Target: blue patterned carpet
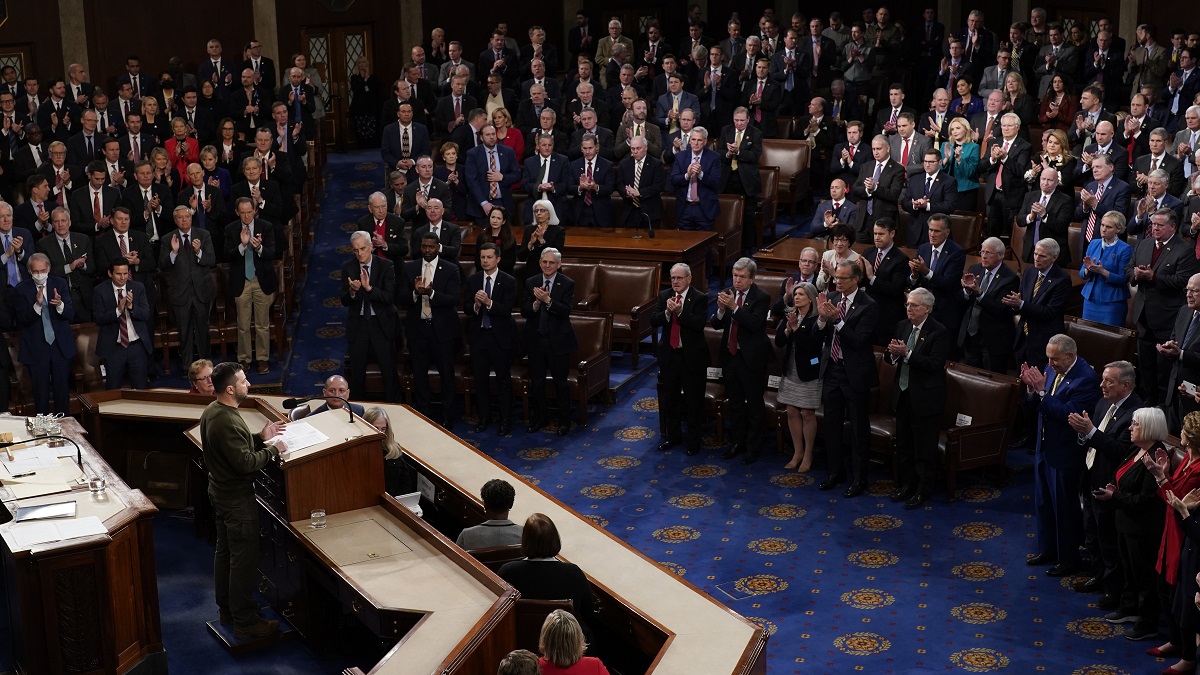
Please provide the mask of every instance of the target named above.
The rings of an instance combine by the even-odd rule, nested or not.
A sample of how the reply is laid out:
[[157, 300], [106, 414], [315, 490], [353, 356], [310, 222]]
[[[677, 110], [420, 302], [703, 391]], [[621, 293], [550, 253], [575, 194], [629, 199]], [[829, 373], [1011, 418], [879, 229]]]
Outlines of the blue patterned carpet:
[[[1142, 654], [1154, 642], [1127, 642], [1092, 603], [1099, 597], [1073, 593], [1069, 579], [1051, 579], [1023, 562], [1034, 546], [1030, 471], [1018, 472], [1010, 486], [991, 485], [973, 473], [961, 477], [960, 500], [950, 504], [942, 494], [922, 510], [906, 511], [885, 498], [894, 486], [880, 479], [868, 494], [851, 500], [815, 489], [824, 469], [805, 476], [781, 470], [785, 460], [764, 447], [764, 458], [751, 467], [722, 460], [711, 433], [701, 455], [689, 458], [679, 449], [660, 454], [653, 368], [639, 374], [617, 370], [613, 382], [623, 382], [612, 407], [596, 406], [587, 427], [562, 438], [545, 434], [502, 437], [459, 430], [467, 441], [743, 615], [773, 632], [767, 651], [768, 673], [1034, 673], [1108, 675], [1156, 672], [1171, 664]], [[156, 524], [163, 625], [173, 673], [330, 673], [354, 662], [351, 654], [312, 655], [293, 642], [241, 659], [232, 659], [204, 632], [202, 621], [212, 618], [210, 548], [190, 535], [190, 525], [162, 514]], [[326, 375], [339, 369], [344, 348], [343, 310], [337, 303], [336, 271], [347, 257], [348, 230], [378, 181], [374, 155], [330, 155], [330, 179], [283, 390], [290, 395], [310, 394]], [[629, 357], [614, 356], [614, 366], [628, 368]], [[1029, 463], [1019, 450], [1011, 463]], [[876, 466], [876, 479], [887, 474]]]

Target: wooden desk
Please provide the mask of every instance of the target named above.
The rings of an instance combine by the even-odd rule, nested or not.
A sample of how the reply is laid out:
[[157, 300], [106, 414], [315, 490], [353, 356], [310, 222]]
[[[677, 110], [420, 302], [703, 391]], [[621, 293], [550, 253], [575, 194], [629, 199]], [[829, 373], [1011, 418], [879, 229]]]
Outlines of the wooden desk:
[[[650, 238], [641, 229], [642, 239], [632, 239], [635, 230], [620, 228], [567, 227], [563, 256], [597, 263], [610, 262], [647, 262], [665, 264], [684, 262], [692, 268], [695, 288], [707, 292], [707, 255], [716, 243], [717, 234], [710, 231], [699, 231], [656, 229], [654, 238]], [[460, 259], [473, 260], [475, 256], [475, 228], [464, 232]]]
[[[505, 477], [516, 489], [516, 503], [510, 517], [521, 523], [532, 513], [541, 512], [553, 518], [563, 541], [561, 557], [579, 565], [587, 573], [599, 601], [599, 621], [648, 655], [648, 672], [661, 675], [765, 674], [766, 632], [606, 531], [582, 517], [552, 497], [405, 406], [384, 405], [406, 451], [406, 457], [424, 477], [433, 482], [436, 493], [435, 502], [427, 506], [460, 519], [465, 526], [482, 522], [482, 506], [474, 495], [487, 479]], [[282, 402], [282, 397], [262, 397], [269, 403]]]
[[[75, 479], [80, 475], [73, 455], [58, 468], [44, 473], [62, 477], [64, 492], [13, 500], [7, 489], [0, 512], [3, 547], [1, 562], [16, 670], [32, 674], [75, 672], [86, 673], [166, 672], [167, 660], [162, 640], [152, 525], [157, 509], [140, 491], [129, 488], [87, 441], [83, 429], [74, 419], [63, 420], [63, 434], [80, 443], [85, 476], [103, 476], [107, 482], [106, 491], [95, 495]], [[105, 525], [106, 534], [29, 546], [18, 545], [13, 529], [25, 525], [11, 522], [16, 507], [75, 501], [78, 517], [95, 516]], [[15, 438], [28, 438], [23, 419], [0, 415], [0, 432], [13, 432]]]

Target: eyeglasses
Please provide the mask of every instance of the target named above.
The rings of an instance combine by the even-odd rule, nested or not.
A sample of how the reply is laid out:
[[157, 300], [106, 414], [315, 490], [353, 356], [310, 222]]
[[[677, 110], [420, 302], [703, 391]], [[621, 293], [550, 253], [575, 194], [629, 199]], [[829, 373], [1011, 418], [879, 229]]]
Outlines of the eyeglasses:
[[852, 280], [856, 277], [850, 276], [836, 276], [833, 278], [837, 281], [847, 281]]
[[192, 379], [192, 382], [211, 382], [213, 376], [210, 375], [202, 377], [197, 377]]

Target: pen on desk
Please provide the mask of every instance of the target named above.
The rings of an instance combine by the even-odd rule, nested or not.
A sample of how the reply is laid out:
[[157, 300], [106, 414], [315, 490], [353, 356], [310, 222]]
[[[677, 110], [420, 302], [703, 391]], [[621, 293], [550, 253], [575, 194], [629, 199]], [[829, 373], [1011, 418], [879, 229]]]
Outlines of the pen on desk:
[[32, 471], [23, 473], [16, 474], [12, 474], [10, 478], [21, 478], [36, 475], [36, 471]]

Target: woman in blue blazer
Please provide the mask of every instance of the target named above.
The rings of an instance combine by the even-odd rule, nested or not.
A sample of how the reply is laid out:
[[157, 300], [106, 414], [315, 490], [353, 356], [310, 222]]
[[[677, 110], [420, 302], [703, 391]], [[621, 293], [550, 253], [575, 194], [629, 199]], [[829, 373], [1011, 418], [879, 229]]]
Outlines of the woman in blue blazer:
[[1116, 326], [1125, 326], [1130, 293], [1124, 274], [1125, 267], [1132, 255], [1132, 247], [1118, 238], [1119, 234], [1125, 230], [1126, 217], [1118, 211], [1109, 211], [1101, 217], [1100, 238], [1092, 240], [1088, 246], [1079, 275], [1085, 282], [1082, 290], [1083, 302], [1083, 319]]
[[980, 146], [971, 140], [971, 128], [965, 118], [957, 117], [950, 121], [949, 126], [950, 141], [944, 144], [942, 150], [942, 169], [955, 178], [957, 182], [957, 196], [955, 204], [955, 210], [977, 211], [977, 191], [979, 187], [976, 171], [980, 156]]

